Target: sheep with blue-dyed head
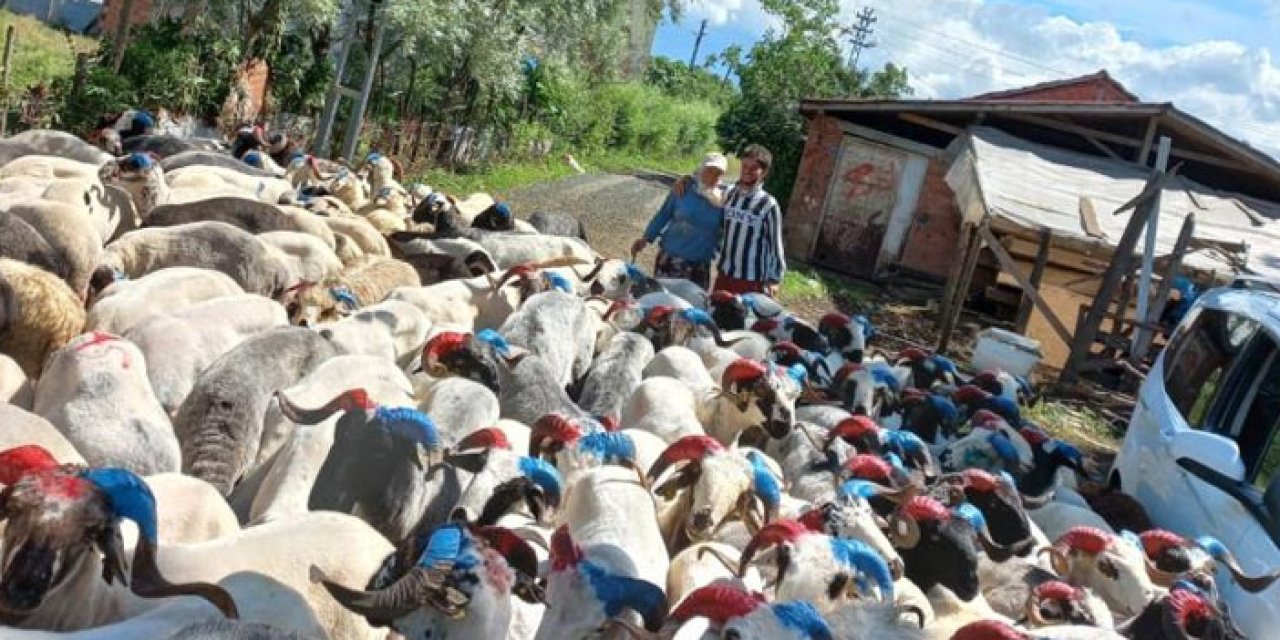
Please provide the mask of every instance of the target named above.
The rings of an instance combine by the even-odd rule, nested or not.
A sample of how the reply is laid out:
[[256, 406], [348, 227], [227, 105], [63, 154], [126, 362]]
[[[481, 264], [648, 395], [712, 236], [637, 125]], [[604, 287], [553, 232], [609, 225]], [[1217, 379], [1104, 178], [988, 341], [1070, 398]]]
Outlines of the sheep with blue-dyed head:
[[944, 472], [955, 472], [970, 468], [979, 468], [992, 473], [1007, 471], [1017, 477], [1031, 471], [1034, 459], [1032, 448], [1023, 435], [1002, 418], [990, 411], [983, 409], [974, 413], [971, 419], [973, 429], [969, 434], [947, 445], [937, 457]]
[[550, 414], [538, 420], [532, 427], [529, 445], [529, 456], [536, 458], [549, 458], [561, 473], [571, 478], [582, 470], [606, 464], [618, 464], [635, 470], [643, 482], [648, 482], [645, 473], [636, 466], [636, 446], [632, 437], [627, 434], [609, 430], [602, 424], [592, 419], [571, 419], [561, 414]]
[[798, 519], [811, 530], [838, 538], [858, 540], [872, 548], [886, 561], [892, 576], [896, 580], [902, 577], [905, 569], [904, 561], [883, 531], [889, 526], [884, 518], [875, 513], [867, 499], [879, 490], [869, 482], [858, 480], [851, 480], [842, 484], [837, 490], [837, 497], [834, 501], [823, 503], [802, 514]]
[[[96, 574], [107, 584], [127, 584], [134, 595], [147, 599], [191, 594], [206, 599], [230, 618], [238, 615], [234, 601], [223, 588], [206, 583], [171, 584], [160, 572], [157, 562], [159, 547], [156, 501], [149, 487], [134, 473], [118, 468], [86, 468], [76, 465], [60, 465], [47, 451], [33, 444], [0, 451], [0, 516], [6, 525], [3, 535], [3, 561], [0, 565], [0, 620], [14, 627], [48, 607], [57, 607], [69, 602], [76, 606], [95, 607], [109, 589], [97, 582]], [[133, 521], [139, 529], [130, 573], [120, 526], [122, 518]]]
[[929, 389], [938, 384], [953, 386], [957, 384], [959, 373], [954, 362], [942, 355], [930, 353], [918, 348], [912, 347], [900, 352], [896, 361], [898, 365], [908, 367], [911, 371], [911, 381], [910, 386], [921, 389]]
[[674, 609], [667, 623], [657, 632], [646, 632], [625, 621], [616, 622], [638, 640], [669, 640], [694, 618], [704, 618], [710, 622], [708, 633], [721, 640], [833, 640], [834, 636], [828, 623], [811, 603], [799, 601], [769, 603], [763, 594], [746, 591], [732, 584], [715, 583], [696, 590]]
[[313, 580], [322, 584], [336, 600], [349, 610], [364, 616], [373, 626], [389, 626], [407, 638], [500, 638], [505, 636], [512, 619], [512, 594], [533, 602], [541, 599], [540, 591], [534, 583], [537, 571], [536, 556], [528, 544], [506, 529], [457, 522], [443, 525], [414, 543], [418, 554], [411, 566], [398, 566], [379, 575], [369, 590], [349, 588], [329, 580], [320, 570], [312, 567]]
[[966, 469], [960, 472], [944, 475], [936, 488], [945, 495], [941, 497], [952, 504], [969, 503], [979, 510], [990, 528], [992, 539], [1000, 545], [1016, 546], [1019, 555], [1026, 555], [1034, 544], [1031, 521], [1022, 505], [1021, 496], [1013, 479], [1008, 473], [992, 474], [980, 469]]
[[850, 316], [837, 312], [825, 314], [819, 321], [818, 330], [834, 353], [838, 354], [844, 362], [861, 363], [865, 357], [869, 341], [876, 335], [876, 330], [869, 320], [863, 315]]
[[[780, 482], [758, 452], [726, 448], [711, 437], [693, 435], [679, 439], [664, 451], [646, 475], [650, 483], [661, 480], [654, 488], [655, 493], [669, 502], [678, 500], [677, 507], [668, 511], [663, 529], [670, 547], [679, 548], [681, 539], [695, 542], [711, 539], [726, 522], [736, 518], [757, 528], [766, 521], [777, 515], [781, 500]], [[669, 477], [664, 475], [667, 470], [679, 466]]]
[[427, 341], [423, 348], [421, 360], [421, 369], [433, 377], [440, 378], [452, 375], [461, 377], [483, 385], [496, 392], [500, 390], [498, 384], [497, 364], [491, 355], [488, 346], [477, 336], [466, 332], [442, 331]]

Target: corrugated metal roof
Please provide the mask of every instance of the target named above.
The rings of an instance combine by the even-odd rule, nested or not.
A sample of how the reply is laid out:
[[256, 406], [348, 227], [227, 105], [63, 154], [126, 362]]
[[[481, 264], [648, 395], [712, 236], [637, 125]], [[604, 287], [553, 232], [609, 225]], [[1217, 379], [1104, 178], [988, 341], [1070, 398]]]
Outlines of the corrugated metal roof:
[[[964, 142], [966, 149], [959, 155], [946, 176], [967, 219], [974, 221], [986, 213], [1027, 229], [1049, 228], [1057, 236], [1114, 247], [1133, 213], [1113, 213], [1142, 191], [1149, 174], [1140, 166], [1033, 143], [990, 127], [971, 127]], [[1226, 250], [1247, 250], [1247, 268], [1251, 272], [1280, 277], [1280, 204], [1222, 192], [1182, 178], [1173, 180], [1162, 193], [1157, 239], [1157, 255], [1170, 254], [1187, 214], [1196, 214], [1195, 244], [1215, 245]], [[1234, 270], [1229, 262], [1209, 251], [1198, 251], [1185, 258], [1188, 264], [1207, 269]], [[1103, 237], [1092, 237], [1086, 230], [1081, 214], [1081, 197], [1090, 199]]]

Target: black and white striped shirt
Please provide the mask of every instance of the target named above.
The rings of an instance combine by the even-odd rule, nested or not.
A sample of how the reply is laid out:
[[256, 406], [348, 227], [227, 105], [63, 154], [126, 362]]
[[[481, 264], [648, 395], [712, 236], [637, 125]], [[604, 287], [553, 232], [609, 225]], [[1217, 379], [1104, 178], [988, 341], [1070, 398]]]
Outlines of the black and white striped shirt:
[[747, 190], [734, 185], [728, 192], [725, 198], [723, 232], [717, 269], [720, 273], [733, 278], [755, 282], [780, 283], [786, 267], [782, 239], [781, 213], [777, 201], [760, 186]]

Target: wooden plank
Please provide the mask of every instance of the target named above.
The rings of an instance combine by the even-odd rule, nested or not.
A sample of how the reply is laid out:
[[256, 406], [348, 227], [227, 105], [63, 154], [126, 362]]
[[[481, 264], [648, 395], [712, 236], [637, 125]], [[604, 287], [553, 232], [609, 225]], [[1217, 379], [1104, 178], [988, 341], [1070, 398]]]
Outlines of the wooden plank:
[[[1052, 231], [1046, 228], [1041, 230], [1041, 240], [1029, 281], [1032, 288], [1038, 291], [1040, 287], [1049, 258], [1052, 238]], [[1015, 324], [1017, 332], [1025, 334], [1034, 306], [1029, 297], [1024, 294], [1018, 312]]]
[[915, 114], [909, 113], [899, 113], [898, 117], [902, 120], [958, 136], [966, 134], [964, 128], [948, 124], [929, 118]]
[[9, 87], [12, 65], [12, 59], [16, 36], [16, 25], [8, 24], [6, 31], [3, 58], [0, 62], [0, 68], [2, 72], [0, 76], [0, 91], [4, 96], [3, 109], [0, 113], [0, 137], [4, 136], [6, 132], [9, 109]]
[[1100, 238], [1105, 238], [1105, 233], [1101, 227], [1097, 217], [1096, 210], [1091, 199], [1087, 196], [1082, 195], [1079, 199], [1079, 211], [1082, 228], [1089, 237]]
[[960, 258], [952, 262], [945, 285], [943, 298], [938, 317], [938, 329], [942, 328], [950, 314], [951, 303], [954, 297], [955, 290], [960, 278], [964, 260], [971, 242], [972, 226], [961, 220], [959, 232], [954, 254]]
[[1000, 265], [1002, 270], [1013, 276], [1023, 288], [1025, 294], [1046, 319], [1054, 330], [1066, 344], [1072, 344], [1072, 335], [1047, 302], [1043, 299], [1038, 290], [1024, 274], [1016, 263], [986, 224], [979, 227], [979, 234], [991, 249]]
[[[1006, 114], [1008, 118], [1078, 135], [1093, 136], [1099, 140], [1134, 148], [1141, 148], [1143, 141], [1136, 138], [1101, 131], [1036, 115], [1016, 114]], [[1246, 164], [1203, 153], [1178, 149], [1174, 149], [1171, 154], [1173, 157], [1248, 173], [1264, 173], [1263, 169], [1251, 164]]]
[[1104, 144], [1096, 138], [1092, 136], [1083, 136], [1085, 140], [1092, 144], [1096, 148], [1104, 153], [1108, 157], [1115, 160], [1123, 162], [1127, 161], [1109, 147]]
[[1158, 130], [1160, 121], [1160, 117], [1153, 117], [1149, 120], [1147, 129], [1143, 139], [1141, 147], [1138, 151], [1136, 161], [1143, 166], [1147, 166], [1151, 150], [1152, 150], [1156, 134]]
[[[982, 246], [982, 238], [970, 228], [967, 234], [961, 233], [969, 236], [969, 242], [962, 261], [958, 261], [961, 266], [955, 288], [949, 292], [950, 301], [947, 307], [947, 313], [942, 319], [936, 353], [945, 354], [949, 345], [949, 341], [963, 309]], [[969, 228], [973, 225], [964, 225]]]
[[1069, 358], [1059, 377], [1059, 382], [1063, 384], [1073, 383], [1079, 379], [1077, 367], [1088, 359], [1094, 340], [1101, 325], [1102, 317], [1114, 296], [1123, 276], [1129, 272], [1129, 265], [1137, 242], [1146, 226], [1147, 221], [1155, 212], [1158, 202], [1154, 195], [1178, 171], [1176, 166], [1170, 173], [1153, 172], [1142, 192], [1153, 194], [1138, 205], [1115, 248], [1115, 257], [1104, 276], [1095, 300], [1083, 323], [1077, 326]]
[[940, 157], [944, 153], [942, 149], [859, 125], [840, 120], [839, 124], [842, 130], [847, 134], [859, 137], [902, 150], [932, 158]]
[[[1049, 260], [1049, 265], [1058, 269], [1090, 274], [1097, 276], [1101, 275], [1109, 264], [1109, 259], [1104, 260], [1088, 256], [1082, 253], [1059, 247], [1055, 244], [1051, 245]], [[1007, 249], [1012, 256], [1021, 261], [1034, 262], [1039, 252], [1038, 244], [1034, 242], [1020, 238], [1014, 238], [1001, 234]]]

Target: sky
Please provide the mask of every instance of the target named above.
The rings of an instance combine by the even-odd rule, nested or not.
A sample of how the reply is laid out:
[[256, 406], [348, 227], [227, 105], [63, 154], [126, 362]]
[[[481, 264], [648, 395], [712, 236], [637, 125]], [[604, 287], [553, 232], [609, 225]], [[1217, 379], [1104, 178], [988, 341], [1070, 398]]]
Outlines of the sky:
[[[952, 99], [1105, 70], [1146, 101], [1172, 103], [1254, 146], [1280, 158], [1280, 26], [1280, 0], [839, 0], [845, 25], [864, 6], [874, 7], [878, 19], [872, 41], [878, 46], [862, 53], [861, 66], [877, 68], [890, 61], [907, 68], [916, 99]], [[761, 10], [758, 0], [687, 0], [683, 19], [678, 25], [664, 19], [655, 39], [653, 53], [688, 61], [700, 20], [708, 19], [708, 33], [699, 52], [700, 60], [736, 42], [747, 49], [772, 25], [771, 17]]]

